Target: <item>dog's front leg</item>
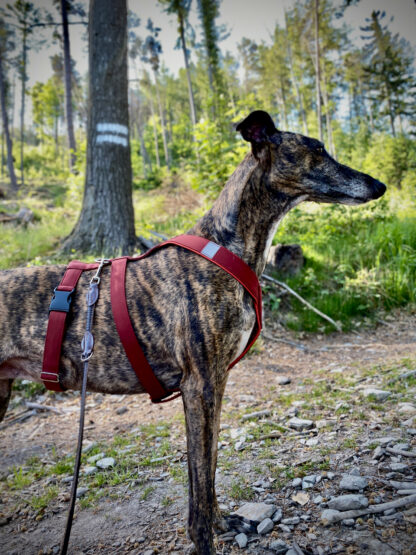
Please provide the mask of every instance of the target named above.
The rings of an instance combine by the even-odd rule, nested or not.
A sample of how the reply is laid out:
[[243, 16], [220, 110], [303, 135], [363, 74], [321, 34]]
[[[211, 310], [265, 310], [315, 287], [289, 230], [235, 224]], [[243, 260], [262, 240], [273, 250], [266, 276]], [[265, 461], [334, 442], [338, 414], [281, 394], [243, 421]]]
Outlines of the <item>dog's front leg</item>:
[[12, 389], [13, 379], [0, 379], [0, 422], [2, 421], [6, 413], [11, 395]]
[[184, 381], [181, 387], [182, 391], [186, 422], [189, 481], [189, 502], [188, 531], [198, 555], [211, 555], [215, 553], [213, 541], [213, 518], [217, 516], [217, 504], [215, 494], [215, 476], [217, 452], [217, 446], [222, 396], [225, 388], [225, 377], [219, 384], [214, 378], [206, 376], [198, 372], [192, 372]]

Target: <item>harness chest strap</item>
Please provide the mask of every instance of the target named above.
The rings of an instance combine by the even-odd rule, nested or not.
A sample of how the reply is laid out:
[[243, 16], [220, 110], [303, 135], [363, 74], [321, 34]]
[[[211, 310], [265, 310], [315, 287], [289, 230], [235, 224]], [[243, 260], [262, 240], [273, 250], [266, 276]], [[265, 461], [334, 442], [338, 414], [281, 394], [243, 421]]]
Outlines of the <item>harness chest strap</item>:
[[[229, 370], [246, 354], [257, 338], [261, 330], [262, 316], [261, 289], [257, 276], [246, 263], [227, 249], [199, 236], [181, 235], [157, 245], [139, 257], [123, 257], [112, 260], [111, 281], [111, 304], [116, 327], [127, 356], [141, 384], [151, 397], [153, 402], [159, 402], [179, 389], [166, 390], [157, 379], [142, 350], [136, 336], [129, 316], [125, 292], [125, 277], [127, 262], [139, 260], [148, 256], [158, 249], [173, 245], [185, 248], [209, 260], [224, 270], [236, 279], [252, 297], [256, 315], [256, 323], [246, 348], [230, 365]], [[96, 269], [99, 264], [87, 264], [73, 260], [69, 265], [60, 284], [56, 289], [50, 308], [50, 313], [44, 351], [42, 379], [48, 389], [59, 391], [63, 390], [59, 383], [59, 362], [66, 319], [69, 310], [70, 296], [74, 290], [82, 271]], [[176, 396], [164, 400], [172, 400]]]

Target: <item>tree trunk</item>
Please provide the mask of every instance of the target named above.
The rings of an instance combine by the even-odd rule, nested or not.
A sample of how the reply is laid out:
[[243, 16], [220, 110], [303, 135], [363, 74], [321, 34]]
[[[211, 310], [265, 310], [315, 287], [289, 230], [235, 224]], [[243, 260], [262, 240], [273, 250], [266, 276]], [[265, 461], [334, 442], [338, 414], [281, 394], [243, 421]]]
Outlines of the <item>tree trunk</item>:
[[390, 123], [391, 130], [393, 137], [396, 137], [395, 127], [393, 109], [392, 107], [391, 96], [389, 88], [389, 83], [386, 79], [385, 83], [385, 87], [386, 95], [388, 106], [388, 111]]
[[299, 106], [299, 110], [302, 121], [303, 127], [303, 133], [308, 136], [308, 129], [305, 109], [304, 108], [302, 97], [300, 91], [299, 84], [294, 72], [292, 53], [289, 39], [288, 41], [287, 39], [288, 55], [289, 65], [290, 69], [291, 77], [295, 90]]
[[[149, 91], [150, 95], [149, 96], [151, 113], [153, 122], [154, 139], [155, 145], [155, 149], [156, 163], [158, 168], [161, 168], [159, 152], [158, 139], [157, 127], [155, 113], [152, 92], [150, 88]], [[150, 78], [149, 80], [149, 85], [150, 83]]]
[[184, 58], [185, 67], [187, 79], [189, 100], [190, 107], [190, 111], [192, 126], [195, 127], [196, 123], [196, 114], [194, 97], [191, 79], [189, 65], [188, 54], [186, 46], [186, 42], [183, 18], [178, 11], [178, 18], [180, 31], [180, 35], [182, 47]]
[[27, 28], [25, 23], [23, 31], [23, 46], [22, 57], [21, 80], [21, 110], [20, 114], [21, 118], [20, 123], [20, 161], [21, 181], [21, 185], [24, 186], [24, 123], [25, 107], [26, 85], [26, 76], [27, 54]]
[[136, 242], [132, 196], [132, 179], [128, 128], [129, 122], [127, 85], [127, 11], [126, 0], [119, 0], [115, 10], [113, 0], [90, 0], [89, 19], [89, 84], [87, 166], [83, 205], [80, 217], [74, 229], [63, 245], [65, 251], [93, 252], [98, 255], [112, 256], [133, 252]]
[[333, 140], [332, 127], [330, 110], [326, 79], [325, 66], [322, 73], [323, 79], [323, 97], [325, 109], [326, 124], [328, 141], [329, 152], [331, 156], [335, 157], [335, 146]]
[[323, 142], [322, 114], [321, 101], [321, 81], [320, 58], [319, 31], [319, 0], [315, 0], [315, 43], [316, 57], [315, 61], [316, 79], [316, 93], [317, 113], [319, 140]]
[[7, 164], [12, 190], [16, 193], [18, 189], [18, 185], [15, 173], [13, 160], [12, 147], [12, 141], [10, 135], [8, 121], [8, 116], [6, 104], [6, 91], [4, 75], [3, 70], [3, 61], [0, 55], [0, 96], [2, 117], [3, 127], [3, 135], [5, 136], [7, 152]]
[[165, 162], [169, 170], [170, 163], [167, 143], [166, 130], [166, 126], [164, 117], [163, 108], [161, 102], [160, 92], [159, 90], [158, 77], [156, 71], [154, 71], [154, 75], [156, 91], [160, 120], [162, 129], [162, 138], [165, 158]]
[[68, 145], [70, 150], [69, 163], [71, 172], [73, 172], [76, 161], [76, 145], [73, 121], [72, 98], [72, 73], [71, 68], [70, 45], [68, 23], [67, 4], [68, 0], [60, 0], [61, 4], [62, 25], [63, 35], [64, 70], [65, 76], [64, 82], [65, 84], [65, 116], [67, 128], [68, 140]]

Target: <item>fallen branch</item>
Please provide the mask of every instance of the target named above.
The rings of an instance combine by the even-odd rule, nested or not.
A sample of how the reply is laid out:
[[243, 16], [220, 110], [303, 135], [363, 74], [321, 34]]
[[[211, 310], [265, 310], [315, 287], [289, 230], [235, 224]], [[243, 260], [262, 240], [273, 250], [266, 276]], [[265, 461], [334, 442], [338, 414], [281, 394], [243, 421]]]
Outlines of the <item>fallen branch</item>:
[[273, 432], [273, 431], [269, 433], [261, 436], [257, 439], [259, 440], [272, 439], [278, 439], [282, 437], [282, 433], [281, 433], [277, 431]]
[[291, 288], [287, 284], [269, 276], [266, 274], [262, 274], [262, 278], [275, 284], [284, 289], [297, 298], [301, 302], [304, 304], [311, 310], [332, 324], [338, 331], [342, 331], [342, 327], [330, 317], [319, 310], [312, 305]]
[[29, 402], [30, 401], [26, 402], [26, 406], [31, 409], [50, 411], [60, 414], [62, 414], [61, 410], [53, 406], [48, 405], [44, 405], [39, 403]]
[[277, 338], [275, 337], [263, 330], [262, 334], [265, 338], [276, 342], [280, 342], [286, 344], [287, 344], [301, 350], [307, 351], [311, 350], [310, 349], [302, 344], [281, 338]]
[[392, 480], [388, 482], [392, 487], [398, 490], [403, 489], [412, 489], [416, 490], [416, 482], [410, 482], [406, 481], [404, 482]]
[[270, 409], [266, 409], [264, 410], [246, 414], [241, 417], [241, 420], [244, 421], [254, 418], [260, 418], [264, 416], [268, 416], [270, 415], [272, 411]]
[[412, 457], [416, 458], [416, 452], [412, 451], [407, 451], [399, 449], [388, 447], [386, 449], [388, 452], [397, 456]]
[[353, 510], [345, 511], [338, 511], [337, 514], [333, 514], [329, 519], [324, 519], [330, 524], [338, 522], [345, 519], [350, 519], [359, 517], [364, 515], [371, 514], [375, 514], [383, 512], [390, 509], [395, 509], [412, 504], [416, 504], [416, 493], [408, 496], [393, 501], [370, 506], [366, 509]]
[[13, 425], [26, 419], [36, 415], [38, 411], [34, 410], [33, 410], [26, 412], [20, 416], [10, 420], [0, 425], [0, 430], [7, 428], [9, 426]]

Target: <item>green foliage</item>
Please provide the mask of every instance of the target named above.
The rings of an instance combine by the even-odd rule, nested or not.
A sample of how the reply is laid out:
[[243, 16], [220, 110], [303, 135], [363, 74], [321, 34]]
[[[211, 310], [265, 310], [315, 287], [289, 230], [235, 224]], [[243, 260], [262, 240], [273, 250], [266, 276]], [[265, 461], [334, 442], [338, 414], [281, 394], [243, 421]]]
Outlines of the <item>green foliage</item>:
[[191, 183], [194, 188], [207, 194], [211, 197], [217, 196], [227, 180], [247, 151], [247, 146], [240, 141], [231, 140], [223, 135], [215, 122], [207, 120], [203, 120], [196, 125], [195, 131], [195, 135], [199, 157], [193, 164], [189, 166], [189, 178]]
[[[408, 194], [403, 200], [407, 205], [407, 209], [398, 214], [392, 211], [397, 197], [391, 193], [390, 203], [386, 198], [363, 207], [352, 208], [333, 205], [322, 207], [306, 205], [293, 211], [285, 220], [276, 237], [277, 241], [301, 243], [306, 256], [306, 265], [299, 275], [286, 279], [287, 283], [319, 309], [334, 319], [342, 322], [344, 328], [349, 329], [357, 318], [372, 318], [380, 310], [386, 310], [416, 302], [416, 227], [414, 223], [416, 206]], [[294, 329], [320, 330], [330, 330], [331, 326], [323, 321], [314, 313], [306, 309], [296, 300], [290, 300], [291, 312], [287, 318], [287, 324]]]

